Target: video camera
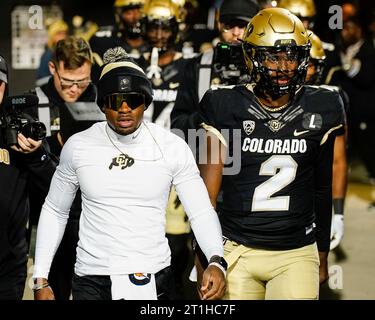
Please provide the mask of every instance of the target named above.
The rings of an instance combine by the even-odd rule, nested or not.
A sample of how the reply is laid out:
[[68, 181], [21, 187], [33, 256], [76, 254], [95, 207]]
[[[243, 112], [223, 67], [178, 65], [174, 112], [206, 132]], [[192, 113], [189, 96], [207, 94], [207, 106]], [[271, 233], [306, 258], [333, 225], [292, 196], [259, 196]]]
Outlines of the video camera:
[[[18, 133], [22, 133], [26, 138], [30, 138], [34, 140], [41, 140], [45, 138], [46, 134], [46, 128], [44, 124], [38, 121], [32, 116], [32, 108], [37, 108], [39, 100], [36, 95], [26, 94], [27, 95], [12, 96], [5, 98], [1, 107], [2, 110], [0, 119], [1, 129], [5, 131], [5, 136], [6, 142], [9, 146], [17, 144], [17, 137]], [[30, 112], [29, 114], [24, 111], [29, 108]]]
[[237, 44], [233, 44], [223, 43], [219, 42], [216, 47], [214, 51], [214, 68], [221, 76], [225, 80], [230, 84], [236, 84], [250, 79], [244, 57], [241, 43]]

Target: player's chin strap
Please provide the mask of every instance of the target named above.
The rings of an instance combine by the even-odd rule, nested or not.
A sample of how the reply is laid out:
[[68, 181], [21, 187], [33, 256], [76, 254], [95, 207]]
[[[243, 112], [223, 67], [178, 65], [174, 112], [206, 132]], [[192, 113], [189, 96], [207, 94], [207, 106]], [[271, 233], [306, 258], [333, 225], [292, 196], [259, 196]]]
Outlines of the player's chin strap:
[[158, 65], [158, 59], [159, 57], [158, 48], [154, 47], [152, 50], [151, 57], [151, 62], [149, 67], [147, 68], [146, 73], [147, 78], [152, 79], [152, 78], [156, 79], [160, 79], [161, 77], [161, 69]]

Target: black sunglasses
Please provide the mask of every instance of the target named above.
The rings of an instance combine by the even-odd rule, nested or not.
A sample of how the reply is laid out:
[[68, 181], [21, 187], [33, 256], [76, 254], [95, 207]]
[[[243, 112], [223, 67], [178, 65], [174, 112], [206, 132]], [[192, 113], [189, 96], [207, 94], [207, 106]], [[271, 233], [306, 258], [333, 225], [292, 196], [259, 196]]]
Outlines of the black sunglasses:
[[117, 93], [109, 95], [108, 95], [104, 97], [104, 100], [105, 106], [115, 111], [118, 111], [121, 107], [124, 101], [127, 105], [127, 106], [133, 110], [140, 106], [145, 104], [145, 97], [143, 94], [139, 93]]

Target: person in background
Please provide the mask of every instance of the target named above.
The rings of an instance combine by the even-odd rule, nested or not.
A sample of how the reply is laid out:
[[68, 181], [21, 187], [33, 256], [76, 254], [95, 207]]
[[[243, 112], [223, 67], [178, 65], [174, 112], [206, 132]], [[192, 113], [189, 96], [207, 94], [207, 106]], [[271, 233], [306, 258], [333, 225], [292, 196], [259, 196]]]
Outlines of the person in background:
[[103, 63], [103, 55], [109, 48], [113, 48], [119, 46], [124, 48], [134, 59], [138, 59], [142, 54], [148, 50], [148, 46], [143, 37], [142, 32], [141, 20], [143, 17], [143, 7], [145, 3], [145, 0], [115, 0], [113, 8], [114, 10], [115, 24], [112, 26], [107, 26], [100, 28], [98, 32], [90, 39], [90, 45], [92, 49], [94, 62], [92, 70], [92, 78], [94, 83], [96, 83], [100, 75], [100, 68]]
[[29, 201], [30, 197], [28, 185], [32, 181], [38, 193], [45, 197], [48, 191], [51, 179], [57, 164], [44, 147], [41, 140], [37, 141], [25, 136], [21, 133], [17, 133], [17, 144], [9, 145], [7, 130], [4, 119], [5, 111], [5, 101], [8, 90], [8, 68], [5, 59], [0, 55], [0, 174], [0, 289], [0, 300], [21, 300], [23, 296], [27, 272], [28, 250], [29, 245], [26, 236], [26, 229], [29, 218]]
[[[149, 0], [144, 7], [144, 12], [145, 16], [143, 22], [145, 38], [150, 46], [150, 51], [143, 54], [141, 58], [137, 61], [151, 82], [154, 96], [153, 101], [144, 114], [144, 119], [160, 125], [169, 130], [170, 128], [170, 114], [173, 108], [179, 87], [182, 73], [186, 59], [184, 59], [182, 53], [176, 50], [179, 39], [179, 23], [183, 22], [183, 17], [181, 13], [180, 7], [171, 0]], [[188, 283], [186, 275], [186, 269], [192, 266], [192, 256], [189, 244], [191, 241], [191, 230], [187, 216], [180, 200], [174, 188], [172, 188], [168, 202], [166, 214], [166, 232], [171, 251], [171, 268], [173, 273], [176, 286], [176, 299], [183, 299], [188, 290], [184, 290], [184, 285]]]
[[[335, 249], [340, 243], [344, 235], [344, 206], [347, 187], [347, 178], [348, 170], [346, 154], [347, 142], [347, 125], [345, 122], [345, 131], [336, 137], [334, 145], [333, 172], [332, 182], [333, 216], [331, 231], [331, 239], [330, 250]], [[308, 31], [311, 44], [309, 64], [307, 69], [305, 85], [316, 85], [339, 93], [344, 103], [344, 109], [339, 109], [336, 111], [343, 114], [346, 123], [347, 114], [349, 107], [349, 100], [346, 94], [341, 88], [334, 86], [322, 85], [322, 77], [324, 70], [326, 56], [323, 47], [322, 41], [312, 31]]]
[[[375, 49], [372, 40], [365, 35], [364, 28], [362, 21], [358, 16], [352, 16], [345, 21], [341, 33], [341, 45], [337, 49], [335, 53], [335, 60], [336, 64], [331, 68], [325, 83], [339, 86], [347, 93], [350, 103], [350, 108], [348, 112], [348, 130], [350, 134], [348, 138], [349, 148], [349, 158], [352, 159], [357, 156], [363, 163], [368, 173], [370, 183], [375, 184], [375, 165], [374, 159], [375, 141], [373, 138], [375, 135], [375, 109], [371, 103], [375, 100]], [[375, 201], [370, 202], [370, 208], [374, 207]]]
[[66, 38], [69, 34], [69, 28], [66, 22], [62, 20], [56, 20], [50, 24], [47, 28], [48, 40], [45, 50], [41, 57], [39, 67], [37, 71], [37, 77], [36, 85], [41, 86], [48, 82], [51, 75], [49, 68], [49, 63], [53, 56], [53, 52], [58, 41]]
[[[93, 122], [76, 122], [68, 108], [68, 104], [80, 102], [91, 103], [91, 107], [97, 110], [94, 104], [96, 97], [96, 88], [91, 82], [90, 76], [92, 63], [92, 52], [87, 42], [81, 38], [71, 36], [58, 42], [54, 53], [49, 63], [49, 69], [52, 76], [46, 84], [33, 90], [38, 95], [40, 103], [37, 112], [38, 118], [46, 124], [48, 134], [47, 139], [50, 150], [56, 157], [60, 156], [62, 146], [70, 136], [89, 127]], [[57, 300], [68, 300], [70, 296], [78, 238], [79, 220], [81, 212], [81, 198], [79, 190], [71, 208], [63, 238], [52, 263], [50, 278], [50, 282]], [[31, 187], [32, 198], [31, 203], [32, 217], [31, 224], [36, 225], [46, 195], [42, 196]], [[81, 116], [85, 115], [81, 111]]]
[[[198, 111], [198, 105], [204, 94], [209, 88], [238, 83], [241, 75], [247, 74], [246, 67], [243, 70], [243, 74], [227, 78], [215, 65], [215, 49], [207, 52], [199, 56], [188, 61], [184, 69], [181, 73], [182, 77], [174, 107], [171, 114], [171, 127], [182, 130], [187, 137], [187, 130], [198, 128], [201, 122]], [[237, 45], [240, 50], [242, 60], [243, 60], [242, 51], [240, 47], [240, 43], [246, 26], [252, 17], [258, 12], [259, 8], [257, 4], [251, 0], [224, 0], [219, 11], [219, 29], [221, 42], [227, 44]]]

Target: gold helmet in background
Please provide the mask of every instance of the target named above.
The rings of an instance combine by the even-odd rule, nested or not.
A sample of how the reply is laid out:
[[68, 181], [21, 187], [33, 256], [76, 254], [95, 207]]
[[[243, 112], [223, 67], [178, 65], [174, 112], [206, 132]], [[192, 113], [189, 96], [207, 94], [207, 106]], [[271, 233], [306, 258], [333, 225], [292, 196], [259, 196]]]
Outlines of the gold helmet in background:
[[308, 82], [308, 84], [321, 84], [321, 82], [325, 65], [325, 61], [326, 57], [322, 42], [318, 36], [312, 32], [313, 31], [308, 30], [309, 36], [311, 42], [310, 57], [309, 63], [314, 65], [315, 69], [315, 71], [314, 75], [310, 76], [310, 78]]
[[316, 10], [314, 2], [314, 0], [280, 0], [278, 3], [278, 7], [283, 8], [288, 10], [299, 18], [304, 22], [306, 28], [312, 28], [313, 26], [313, 21], [316, 14]]
[[[275, 98], [283, 95], [287, 93], [293, 93], [304, 81], [308, 64], [309, 54], [311, 44], [309, 38], [308, 33], [303, 24], [297, 17], [285, 9], [279, 8], [267, 8], [262, 10], [252, 18], [245, 31], [243, 38], [243, 48], [245, 59], [248, 69], [253, 81], [257, 84], [258, 89], [262, 92], [266, 92]], [[290, 59], [294, 59], [297, 63], [297, 67], [292, 78], [285, 85], [279, 85], [271, 75], [274, 72], [282, 74], [282, 70], [270, 70], [264, 63], [266, 60], [275, 59], [277, 60], [280, 53], [285, 54]]]
[[187, 14], [187, 9], [185, 7], [187, 1], [185, 0], [172, 0], [173, 3], [176, 4], [179, 10], [179, 16], [180, 22], [185, 21]]
[[310, 30], [308, 30], [309, 37], [311, 42], [310, 57], [312, 59], [321, 60], [325, 60], [326, 57], [322, 42], [319, 37]]
[[114, 5], [114, 7], [119, 8], [128, 7], [132, 7], [143, 6], [145, 2], [145, 0], [115, 0]]
[[[114, 4], [114, 8], [115, 18], [117, 28], [124, 36], [128, 38], [133, 39], [137, 38], [141, 36], [141, 25], [140, 21], [142, 17], [142, 9], [145, 3], [145, 0], [115, 0]], [[126, 17], [123, 16], [124, 12], [128, 10], [137, 10], [128, 21]]]
[[176, 0], [147, 0], [144, 6], [144, 14], [148, 20], [152, 20], [167, 21], [174, 19], [178, 22], [181, 22], [182, 20], [179, 7]]
[[48, 37], [48, 41], [47, 44], [49, 48], [53, 48], [59, 40], [63, 39], [67, 37], [69, 33], [69, 27], [67, 23], [64, 20], [60, 19], [55, 20], [51, 19], [46, 21], [46, 25]]
[[[144, 6], [144, 32], [151, 46], [157, 47], [162, 51], [174, 45], [178, 40], [179, 27], [179, 23], [183, 22], [184, 18], [180, 9], [178, 5], [174, 1], [170, 0], [147, 0]], [[156, 39], [155, 37], [149, 37], [148, 32], [153, 29], [157, 29], [170, 30], [172, 35], [167, 39], [160, 40], [160, 38]], [[163, 44], [159, 43], [163, 41]]]

